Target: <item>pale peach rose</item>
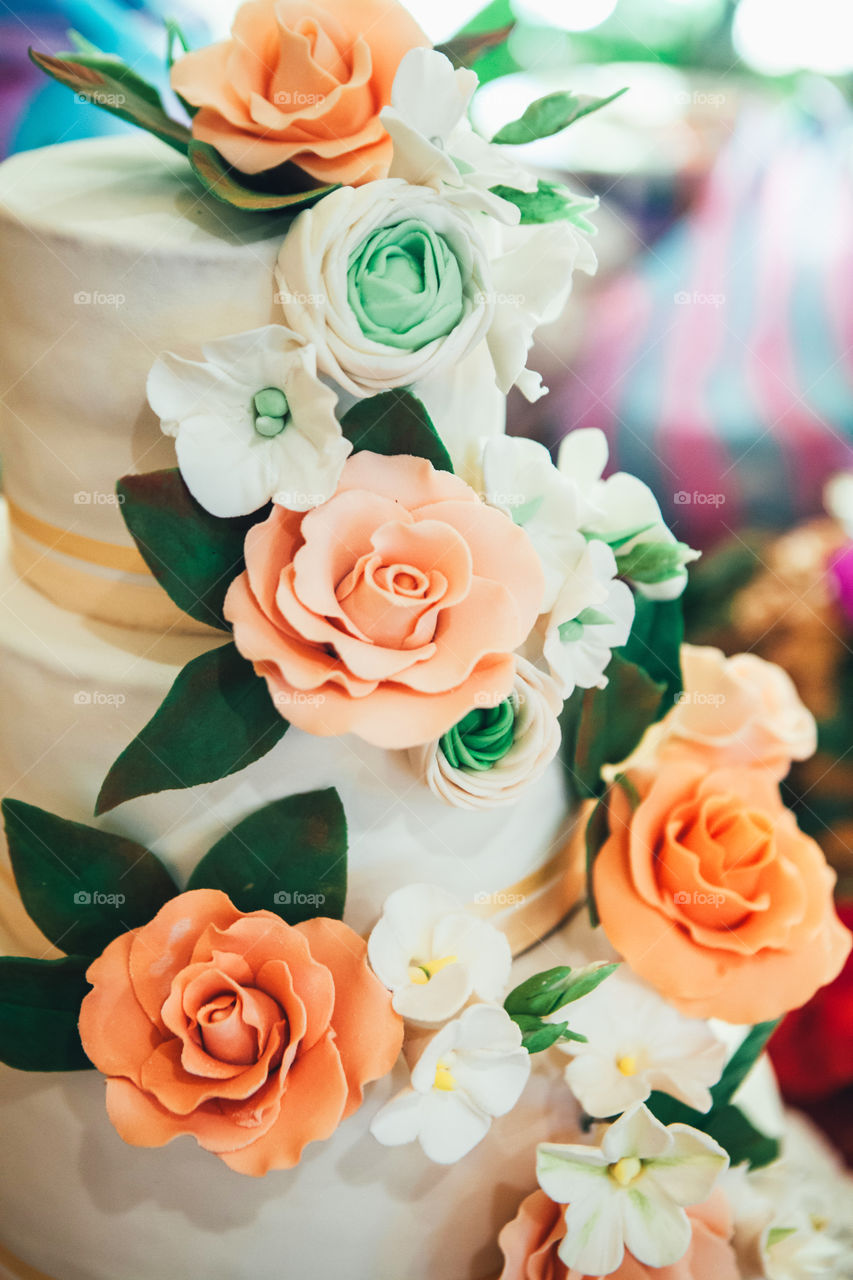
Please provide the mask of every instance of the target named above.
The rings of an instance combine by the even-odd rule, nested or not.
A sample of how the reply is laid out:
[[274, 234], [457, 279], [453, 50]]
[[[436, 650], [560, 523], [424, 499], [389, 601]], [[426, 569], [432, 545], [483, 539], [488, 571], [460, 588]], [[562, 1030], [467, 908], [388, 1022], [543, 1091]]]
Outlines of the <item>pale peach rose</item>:
[[402, 1046], [403, 1023], [391, 1006], [390, 995], [368, 967], [365, 942], [341, 921], [319, 917], [292, 927], [271, 912], [240, 913], [223, 892], [203, 889], [183, 893], [166, 904], [150, 924], [117, 937], [86, 972], [93, 989], [83, 1000], [78, 1027], [86, 1054], [107, 1079], [107, 1111], [120, 1136], [130, 1144], [155, 1148], [187, 1133], [236, 1171], [254, 1176], [297, 1164], [307, 1143], [328, 1137], [362, 1102], [364, 1084], [391, 1071]]
[[658, 771], [635, 770], [628, 774], [641, 798], [636, 809], [622, 785], [613, 786], [609, 815], [610, 834], [595, 860], [593, 878], [595, 900], [606, 936], [631, 967], [686, 1016], [697, 1018], [717, 1017], [738, 1025], [772, 1019], [802, 1004], [839, 973], [850, 950], [851, 936], [835, 914], [832, 894], [835, 878], [816, 842], [801, 832], [792, 813], [783, 805], [774, 773], [761, 768], [714, 769], [688, 755], [683, 761], [666, 759]]
[[198, 109], [191, 123], [194, 137], [213, 146], [238, 171], [253, 175], [288, 162], [294, 162], [319, 182], [356, 185], [387, 176], [392, 156], [392, 143], [379, 118], [381, 110], [390, 103], [392, 82], [405, 52], [431, 43], [405, 8], [394, 0], [249, 0], [236, 13], [230, 39], [184, 55], [172, 66], [172, 88]]
[[[504, 1266], [498, 1280], [598, 1280], [566, 1267], [557, 1254], [566, 1230], [564, 1206], [554, 1203], [542, 1190], [536, 1190], [522, 1202], [517, 1215], [500, 1233], [499, 1244], [504, 1256]], [[718, 1188], [704, 1204], [689, 1207], [686, 1211], [693, 1228], [691, 1243], [684, 1257], [675, 1264], [661, 1268], [652, 1268], [640, 1263], [628, 1251], [617, 1270], [607, 1280], [739, 1280], [740, 1273], [730, 1241], [732, 1234], [731, 1214], [724, 1194]]]
[[751, 653], [742, 653], [728, 658], [717, 648], [686, 645], [681, 649], [685, 691], [662, 723], [660, 750], [681, 759], [685, 748], [703, 757], [710, 766], [760, 765], [772, 769], [779, 779], [787, 773], [792, 761], [808, 759], [816, 749], [817, 739], [815, 719], [801, 701], [790, 677], [782, 668]]
[[303, 730], [322, 736], [351, 732], [384, 748], [409, 748], [438, 738], [476, 706], [495, 706], [510, 694], [515, 676], [514, 650], [526, 639], [538, 615], [545, 584], [539, 559], [527, 535], [505, 514], [484, 504], [462, 480], [418, 457], [359, 452], [346, 461], [337, 492], [330, 500], [303, 515], [277, 506], [267, 520], [251, 527], [245, 543], [246, 570], [230, 587], [223, 607], [239, 650], [263, 676], [282, 715]]

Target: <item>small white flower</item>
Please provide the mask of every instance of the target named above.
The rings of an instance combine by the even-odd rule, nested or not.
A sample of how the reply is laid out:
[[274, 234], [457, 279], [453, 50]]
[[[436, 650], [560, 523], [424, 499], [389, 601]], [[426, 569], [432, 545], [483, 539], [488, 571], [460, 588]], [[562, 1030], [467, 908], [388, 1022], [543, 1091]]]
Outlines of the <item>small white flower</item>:
[[437, 1026], [457, 1013], [474, 994], [485, 1001], [497, 1001], [503, 998], [511, 967], [511, 951], [506, 937], [495, 927], [467, 912], [453, 896], [435, 886], [412, 884], [392, 893], [384, 904], [383, 913], [368, 940], [368, 957], [377, 976], [393, 994], [393, 1009], [411, 1022], [425, 1026]]
[[394, 79], [390, 105], [382, 110], [380, 119], [393, 140], [394, 152], [389, 175], [417, 185], [431, 186], [448, 199], [472, 209], [480, 209], [510, 225], [518, 224], [520, 215], [518, 207], [492, 194], [490, 188], [501, 184], [527, 191], [536, 190], [536, 179], [508, 157], [503, 149], [489, 143], [472, 129], [467, 117], [468, 105], [479, 83], [476, 73], [468, 69], [455, 69], [447, 57], [433, 49], [415, 48], [404, 55]]
[[641, 1104], [636, 1104], [606, 1129], [600, 1146], [541, 1144], [537, 1149], [537, 1176], [541, 1187], [553, 1201], [567, 1206], [565, 1216], [567, 1231], [558, 1252], [566, 1266], [590, 1276], [606, 1276], [620, 1267], [626, 1246], [638, 1261], [650, 1267], [667, 1267], [680, 1259], [689, 1247], [692, 1231], [685, 1207], [706, 1200], [719, 1174], [728, 1166], [728, 1156], [713, 1139], [687, 1126], [676, 1124], [665, 1127]]
[[299, 512], [326, 501], [334, 492], [352, 446], [343, 436], [334, 412], [338, 397], [317, 378], [315, 349], [285, 327], [273, 325], [210, 342], [202, 348], [204, 362], [194, 362], [168, 353], [159, 357], [150, 371], [147, 385], [148, 399], [165, 433], [175, 437], [178, 465], [189, 490], [205, 509], [219, 518], [251, 513], [272, 500]]
[[766, 1280], [835, 1280], [839, 1275], [837, 1268], [844, 1258], [845, 1250], [843, 1244], [828, 1233], [826, 1223], [800, 1212], [792, 1216], [778, 1215], [762, 1234], [760, 1244], [760, 1254]]
[[[598, 536], [610, 543], [620, 542], [619, 554], [624, 557], [639, 544], [659, 543], [675, 545], [677, 541], [664, 522], [658, 503], [650, 489], [636, 477], [620, 471], [605, 480], [601, 478], [608, 460], [608, 446], [604, 433], [596, 429], [579, 429], [569, 433], [561, 443], [558, 456], [558, 469], [581, 489], [589, 504], [600, 513], [585, 525], [584, 531]], [[681, 596], [687, 581], [684, 565], [698, 558], [698, 552], [685, 551], [682, 563], [664, 581], [653, 583], [636, 581], [637, 589], [651, 599], [670, 600]]]
[[558, 1048], [573, 1057], [566, 1070], [566, 1081], [589, 1116], [604, 1117], [622, 1112], [634, 1103], [645, 1101], [654, 1089], [667, 1093], [700, 1112], [709, 1111], [712, 1101], [709, 1089], [720, 1080], [728, 1050], [704, 1022], [683, 1017], [643, 983], [618, 971], [596, 990], [572, 1005], [571, 1029], [587, 1037], [587, 1043], [561, 1041]]
[[[447, 803], [461, 808], [478, 809], [514, 803], [522, 792], [543, 773], [560, 748], [561, 734], [558, 718], [563, 702], [555, 682], [524, 659], [517, 656], [514, 688], [506, 704], [496, 709], [471, 712], [466, 721], [476, 721], [479, 727], [474, 739], [496, 731], [500, 724], [479, 725], [485, 715], [493, 722], [502, 718], [509, 721], [505, 732], [512, 735], [512, 746], [492, 764], [454, 764], [450, 755], [451, 745], [443, 739], [409, 750], [410, 763], [435, 795]], [[462, 748], [467, 739], [462, 734]]]
[[516, 1104], [530, 1075], [530, 1056], [522, 1047], [519, 1027], [499, 1005], [477, 1004], [465, 1010], [460, 1017], [447, 1024], [430, 1040], [411, 1072], [411, 1085], [386, 1104], [373, 1119], [370, 1132], [384, 1145], [395, 1146], [418, 1141], [428, 1158], [440, 1164], [453, 1164], [476, 1146], [487, 1133], [493, 1118], [507, 1114]]
[[614, 554], [606, 543], [594, 539], [587, 543], [582, 535], [577, 535], [577, 556], [574, 569], [567, 576], [545, 624], [544, 655], [564, 697], [568, 697], [575, 688], [606, 687], [607, 681], [605, 674], [613, 649], [625, 644], [630, 634], [635, 612], [634, 598], [629, 587], [616, 579], [617, 568]]

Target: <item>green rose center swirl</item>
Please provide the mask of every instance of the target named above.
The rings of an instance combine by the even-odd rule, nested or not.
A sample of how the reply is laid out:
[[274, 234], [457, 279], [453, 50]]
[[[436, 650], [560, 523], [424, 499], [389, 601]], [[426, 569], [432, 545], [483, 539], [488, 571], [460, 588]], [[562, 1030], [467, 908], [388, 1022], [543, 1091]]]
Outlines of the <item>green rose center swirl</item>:
[[513, 700], [507, 699], [496, 707], [471, 711], [440, 739], [439, 747], [452, 767], [477, 771], [487, 771], [508, 753], [514, 742], [516, 710]]
[[375, 230], [350, 257], [347, 276], [349, 303], [365, 336], [384, 345], [408, 351], [418, 350], [436, 339], [447, 336], [460, 322], [465, 313], [465, 295], [459, 262], [444, 237], [427, 224], [416, 218]]

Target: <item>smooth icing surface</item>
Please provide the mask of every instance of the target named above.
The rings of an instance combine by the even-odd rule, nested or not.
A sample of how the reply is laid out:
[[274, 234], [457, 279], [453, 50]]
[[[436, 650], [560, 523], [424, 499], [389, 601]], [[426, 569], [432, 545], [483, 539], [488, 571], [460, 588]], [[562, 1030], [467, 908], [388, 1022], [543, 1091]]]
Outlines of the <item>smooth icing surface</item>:
[[[348, 922], [360, 932], [372, 926], [388, 893], [406, 883], [430, 882], [442, 885], [465, 902], [502, 893], [549, 862], [565, 842], [569, 829], [562, 771], [555, 763], [515, 805], [483, 812], [459, 810], [442, 802], [415, 776], [405, 753], [372, 748], [356, 737], [317, 738], [292, 727], [273, 751], [248, 769], [211, 785], [139, 798], [96, 820], [92, 816], [96, 795], [109, 766], [156, 709], [183, 664], [209, 646], [211, 641], [107, 627], [62, 610], [16, 578], [0, 547], [0, 697], [5, 715], [0, 743], [0, 792], [71, 818], [126, 834], [155, 849], [183, 882], [201, 856], [225, 830], [263, 804], [285, 795], [335, 785], [340, 793], [350, 829]], [[11, 950], [44, 948], [28, 923], [6, 869], [1, 871], [0, 925], [12, 934]], [[530, 946], [538, 935], [532, 932], [524, 941]]]

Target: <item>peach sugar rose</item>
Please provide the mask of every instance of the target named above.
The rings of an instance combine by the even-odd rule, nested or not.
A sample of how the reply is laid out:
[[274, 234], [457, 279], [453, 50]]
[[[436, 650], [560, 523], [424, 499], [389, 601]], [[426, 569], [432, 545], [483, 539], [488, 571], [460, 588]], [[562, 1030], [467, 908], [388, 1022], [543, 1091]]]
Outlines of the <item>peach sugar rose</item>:
[[212, 146], [238, 171], [253, 175], [292, 161], [321, 183], [360, 184], [387, 176], [393, 145], [378, 115], [390, 102], [392, 82], [404, 54], [414, 47], [429, 47], [430, 41], [398, 0], [249, 0], [236, 13], [230, 39], [184, 55], [172, 66], [171, 87], [199, 110], [192, 120], [193, 137]]
[[275, 506], [268, 519], [251, 527], [245, 542], [246, 571], [229, 587], [223, 612], [233, 625], [235, 645], [265, 679], [281, 714], [303, 730], [322, 736], [353, 732], [380, 748], [408, 748], [437, 739], [476, 706], [496, 706], [512, 692], [515, 676], [514, 650], [528, 637], [539, 612], [545, 585], [539, 558], [527, 534], [504, 513], [483, 503], [465, 482], [420, 458], [359, 452], [346, 461], [337, 492], [330, 500], [304, 514]]
[[[569, 1270], [558, 1256], [558, 1249], [566, 1230], [564, 1207], [554, 1202], [541, 1190], [536, 1190], [522, 1202], [517, 1215], [500, 1233], [499, 1243], [504, 1256], [504, 1267], [498, 1280], [593, 1280], [574, 1269]], [[675, 1264], [661, 1268], [648, 1268], [627, 1252], [619, 1267], [607, 1280], [739, 1280], [740, 1274], [730, 1240], [732, 1233], [731, 1215], [724, 1194], [718, 1190], [703, 1204], [686, 1209], [693, 1228], [691, 1243], [684, 1257]]]
[[327, 1138], [362, 1102], [364, 1084], [390, 1072], [402, 1047], [403, 1023], [391, 1006], [391, 996], [368, 967], [365, 941], [339, 920], [316, 918], [292, 927], [267, 910], [241, 914], [222, 891], [203, 889], [186, 892], [168, 902], [148, 925], [115, 938], [86, 972], [93, 989], [83, 1000], [79, 1023], [83, 1048], [97, 1069], [107, 1076], [107, 1111], [120, 1136], [130, 1144], [155, 1148], [187, 1133], [236, 1171], [254, 1176], [298, 1163], [306, 1143]]
[[816, 842], [799, 830], [793, 814], [783, 805], [774, 772], [763, 768], [716, 769], [687, 753], [685, 759], [666, 758], [659, 769], [628, 771], [641, 800], [635, 809], [623, 786], [612, 787], [608, 837], [594, 862], [594, 899], [607, 937], [637, 975], [654, 985], [671, 1004], [691, 1018], [717, 1017], [737, 1025], [770, 1020], [802, 1004], [839, 973], [850, 950], [851, 937], [835, 913], [832, 894], [835, 878]]

